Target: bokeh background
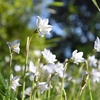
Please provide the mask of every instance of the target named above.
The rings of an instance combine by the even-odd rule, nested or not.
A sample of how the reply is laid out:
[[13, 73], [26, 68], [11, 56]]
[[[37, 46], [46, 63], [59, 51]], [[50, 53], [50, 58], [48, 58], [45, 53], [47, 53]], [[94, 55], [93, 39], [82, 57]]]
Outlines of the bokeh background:
[[[34, 29], [36, 29], [36, 17], [37, 15], [42, 17], [43, 19], [48, 18], [49, 18], [49, 24], [53, 25], [53, 30], [51, 31], [51, 35], [44, 37], [46, 38], [41, 38], [37, 36], [34, 36], [33, 40], [30, 47], [31, 51], [37, 49], [43, 50], [44, 48], [45, 47], [51, 49], [52, 52], [57, 55], [57, 59], [63, 62], [65, 58], [70, 58], [73, 50], [77, 49], [84, 52], [84, 56], [86, 56], [93, 48], [93, 43], [95, 39], [95, 38], [100, 36], [100, 13], [93, 3], [92, 0], [19, 0], [0, 0], [0, 41], [1, 39], [0, 46], [0, 65], [4, 64], [5, 65], [6, 64], [2, 62], [7, 58], [7, 55], [9, 55], [9, 51], [6, 42], [15, 40], [16, 39], [20, 39], [21, 41], [21, 54], [14, 59], [20, 59], [19, 61], [23, 63], [24, 61], [23, 57], [25, 56], [25, 52], [26, 40], [27, 36], [31, 36], [33, 33]], [[98, 0], [97, 1], [97, 2], [100, 7], [100, 1]]]

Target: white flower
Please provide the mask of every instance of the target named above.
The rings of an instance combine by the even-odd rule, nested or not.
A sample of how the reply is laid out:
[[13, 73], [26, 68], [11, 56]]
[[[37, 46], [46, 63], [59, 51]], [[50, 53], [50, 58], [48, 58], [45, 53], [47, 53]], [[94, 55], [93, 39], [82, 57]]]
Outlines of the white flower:
[[25, 95], [30, 95], [32, 90], [32, 87], [27, 87], [24, 92]]
[[62, 77], [66, 77], [65, 76], [63, 65], [62, 63], [58, 62], [55, 66], [55, 70], [58, 75], [62, 78]]
[[20, 72], [21, 70], [21, 66], [20, 65], [16, 65], [15, 64], [14, 69], [16, 72]]
[[44, 66], [43, 67], [43, 71], [44, 71], [48, 74], [52, 74], [56, 72], [55, 69], [55, 64], [48, 64]]
[[89, 66], [97, 66], [97, 60], [94, 55], [92, 56], [91, 56], [88, 58], [89, 62]]
[[43, 71], [44, 71], [48, 74], [56, 74], [60, 76], [61, 78], [64, 77], [65, 77], [63, 65], [63, 64], [59, 62], [56, 64], [48, 64], [44, 66], [43, 67]]
[[20, 50], [19, 45], [20, 47], [20, 40], [15, 40], [12, 42], [7, 42], [8, 47], [13, 51], [19, 54]]
[[92, 74], [92, 81], [95, 82], [100, 82], [100, 72], [96, 69], [92, 69], [91, 76]]
[[43, 56], [48, 63], [55, 63], [53, 62], [57, 61], [56, 56], [49, 51], [51, 50], [44, 49], [44, 51], [42, 51]]
[[11, 74], [10, 77], [10, 85], [11, 89], [15, 90], [16, 92], [16, 87], [18, 86], [22, 86], [18, 83], [19, 79], [19, 76], [13, 77], [13, 74]]
[[27, 69], [27, 73], [26, 74], [27, 76], [33, 74], [34, 76], [37, 75], [36, 65], [35, 67], [32, 61], [30, 61], [29, 66]]
[[85, 59], [81, 56], [83, 56], [83, 52], [77, 52], [77, 50], [73, 51], [71, 59], [75, 62], [73, 63], [79, 64], [81, 62], [85, 62]]
[[100, 52], [100, 39], [97, 37], [94, 43], [94, 49], [98, 52]]
[[40, 36], [42, 37], [47, 34], [50, 34], [50, 32], [52, 28], [52, 26], [50, 25], [48, 25], [49, 20], [47, 19], [42, 20], [41, 17], [37, 16], [37, 19], [36, 24], [38, 29], [37, 30]]
[[53, 87], [51, 85], [50, 88], [47, 82], [39, 82], [37, 86], [37, 87], [40, 91], [40, 92], [42, 95], [45, 90], [48, 90]]

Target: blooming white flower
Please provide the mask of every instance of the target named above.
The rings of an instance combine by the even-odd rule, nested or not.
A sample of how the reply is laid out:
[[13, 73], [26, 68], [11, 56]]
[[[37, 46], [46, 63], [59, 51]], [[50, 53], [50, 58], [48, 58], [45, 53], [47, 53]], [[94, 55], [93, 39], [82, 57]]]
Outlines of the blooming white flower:
[[49, 20], [47, 19], [43, 19], [42, 21], [42, 18], [38, 16], [37, 17], [37, 22], [36, 20], [37, 30], [38, 32], [41, 37], [42, 37], [47, 34], [50, 34], [50, 32], [52, 28], [52, 26], [50, 25], [48, 25]]
[[16, 92], [16, 87], [18, 86], [22, 86], [18, 83], [19, 79], [19, 76], [13, 77], [13, 74], [11, 74], [10, 77], [10, 85], [11, 89], [15, 90]]
[[15, 40], [12, 42], [7, 42], [8, 47], [13, 51], [19, 54], [20, 50], [19, 45], [20, 47], [20, 40]]
[[100, 52], [100, 39], [97, 37], [94, 43], [94, 49], [98, 52]]
[[45, 90], [49, 90], [49, 89], [53, 87], [51, 86], [50, 85], [49, 87], [48, 82], [39, 82], [37, 86], [37, 87], [40, 91], [40, 92], [42, 95]]
[[88, 58], [89, 62], [89, 66], [97, 66], [97, 60], [93, 54], [92, 56], [91, 56]]
[[44, 49], [44, 51], [42, 51], [43, 56], [48, 63], [53, 63], [58, 60], [56, 58], [56, 55], [53, 54], [49, 51], [51, 50]]
[[85, 62], [85, 59], [81, 56], [83, 56], [83, 52], [77, 52], [77, 50], [74, 50], [72, 54], [71, 60], [72, 59], [74, 63], [79, 64], [81, 62]]

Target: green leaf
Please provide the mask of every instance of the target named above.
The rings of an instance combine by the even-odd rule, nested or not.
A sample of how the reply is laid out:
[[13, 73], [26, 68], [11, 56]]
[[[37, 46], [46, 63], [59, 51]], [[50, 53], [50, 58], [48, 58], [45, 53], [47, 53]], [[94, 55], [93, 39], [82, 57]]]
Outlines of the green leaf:
[[100, 9], [96, 1], [97, 0], [92, 0], [94, 4], [97, 8], [100, 12]]
[[60, 7], [64, 6], [64, 3], [62, 2], [54, 2], [49, 4], [52, 6], [56, 6]]
[[6, 88], [5, 80], [0, 71], [0, 79], [4, 87]]

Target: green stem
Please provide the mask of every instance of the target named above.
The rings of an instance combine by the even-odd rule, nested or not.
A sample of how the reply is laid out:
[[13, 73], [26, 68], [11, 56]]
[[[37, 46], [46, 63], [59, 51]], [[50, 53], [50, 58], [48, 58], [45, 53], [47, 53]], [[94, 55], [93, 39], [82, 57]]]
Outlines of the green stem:
[[93, 100], [91, 89], [90, 83], [90, 79], [88, 79], [88, 84], [90, 97], [90, 100]]
[[[10, 64], [8, 72], [9, 70], [8, 74], [9, 72], [8, 83], [8, 97], [10, 94], [10, 76], [11, 72], [12, 60], [12, 50], [10, 48]], [[10, 100], [10, 98], [7, 99]]]
[[29, 49], [29, 37], [27, 37], [26, 50], [26, 58], [25, 63], [24, 76], [23, 74], [24, 78], [23, 83], [22, 87], [23, 85], [22, 90], [22, 100], [24, 100], [24, 96], [25, 84], [26, 74], [25, 76], [26, 72], [26, 67], [28, 63], [28, 59]]
[[66, 73], [68, 63], [65, 61], [64, 66], [64, 71], [62, 80], [61, 89], [61, 100], [63, 100], [63, 93], [64, 95], [64, 99], [67, 100], [67, 98], [65, 90], [63, 86], [64, 84], [64, 73]]
[[50, 88], [48, 91], [48, 100], [50, 100]]
[[[90, 75], [89, 75], [88, 82], [89, 92], [90, 96], [90, 100], [93, 100], [91, 89], [90, 82]], [[88, 61], [88, 58], [86, 62], [86, 63], [88, 74], [89, 74]]]

